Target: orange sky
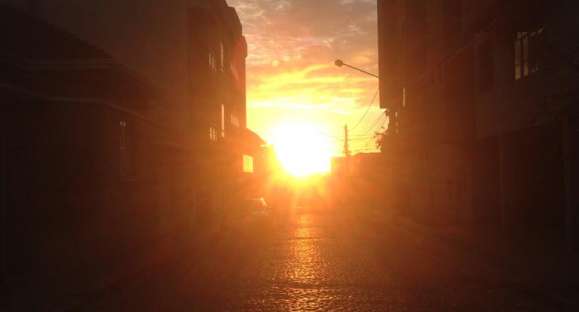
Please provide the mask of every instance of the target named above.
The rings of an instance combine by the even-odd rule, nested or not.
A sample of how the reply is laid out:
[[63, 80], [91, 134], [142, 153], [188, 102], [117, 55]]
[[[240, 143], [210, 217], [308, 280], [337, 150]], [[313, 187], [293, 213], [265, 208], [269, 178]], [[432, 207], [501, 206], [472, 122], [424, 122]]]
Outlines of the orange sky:
[[236, 8], [241, 18], [249, 46], [249, 56], [247, 62], [248, 126], [259, 134], [267, 141], [276, 145], [276, 130], [281, 126], [299, 124], [323, 137], [334, 155], [342, 154], [343, 144], [343, 125], [347, 123], [352, 130], [351, 151], [356, 152], [375, 151], [373, 136], [375, 131], [386, 125], [386, 119], [379, 107], [379, 98], [375, 99], [369, 110], [368, 106], [377, 93], [378, 79], [343, 68], [334, 67], [333, 63], [336, 58], [342, 58], [345, 62], [378, 73], [376, 0], [228, 0], [228, 4]]

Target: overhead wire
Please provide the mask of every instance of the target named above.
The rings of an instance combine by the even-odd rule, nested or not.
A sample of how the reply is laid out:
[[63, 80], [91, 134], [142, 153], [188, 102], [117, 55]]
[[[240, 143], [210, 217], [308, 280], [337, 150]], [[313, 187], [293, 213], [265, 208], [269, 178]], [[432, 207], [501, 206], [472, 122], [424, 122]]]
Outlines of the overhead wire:
[[[373, 132], [379, 127], [380, 127], [384, 126], [387, 120], [386, 115], [384, 114], [380, 114], [377, 119], [375, 119], [371, 126], [368, 128], [364, 134], [366, 136], [367, 136], [372, 132]], [[379, 123], [382, 121], [382, 124]], [[373, 133], [372, 136], [374, 135]]]
[[362, 123], [368, 114], [374, 103], [379, 94], [379, 88], [377, 88], [375, 92], [364, 113], [362, 116], [358, 121], [350, 130], [351, 131], [353, 131], [359, 127]]
[[[413, 81], [413, 84], [419, 84], [427, 80], [429, 76], [433, 76], [436, 70], [439, 70], [458, 56], [462, 51], [476, 43], [477, 39], [476, 37], [467, 41], [461, 46], [451, 53], [442, 58], [439, 62], [438, 65], [427, 71]], [[365, 148], [351, 150], [352, 152], [371, 151], [375, 149], [367, 147], [375, 136], [369, 134], [373, 131], [384, 126], [388, 120], [385, 114], [380, 114], [380, 115], [367, 130], [363, 135], [351, 135], [349, 140], [354, 141], [361, 141], [368, 140], [368, 143], [363, 147]], [[358, 121], [350, 130], [353, 131], [359, 127], [367, 116], [379, 93], [379, 87], [375, 93], [361, 118]], [[496, 27], [499, 18], [498, 16], [488, 23], [485, 30], [488, 31]], [[343, 142], [345, 139], [326, 133], [320, 133], [334, 140]]]

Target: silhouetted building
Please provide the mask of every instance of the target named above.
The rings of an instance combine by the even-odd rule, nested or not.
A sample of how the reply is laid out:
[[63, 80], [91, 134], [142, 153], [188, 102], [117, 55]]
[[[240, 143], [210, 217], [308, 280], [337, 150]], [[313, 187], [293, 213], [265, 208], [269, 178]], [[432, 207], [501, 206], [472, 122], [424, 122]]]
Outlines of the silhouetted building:
[[399, 208], [425, 221], [447, 224], [473, 224], [503, 225], [503, 229], [527, 235], [531, 233], [561, 238], [566, 233], [569, 242], [577, 228], [577, 104], [577, 52], [569, 38], [575, 38], [579, 30], [577, 19], [569, 12], [577, 11], [574, 1], [472, 1], [446, 0], [441, 1], [379, 1], [380, 57], [382, 106], [395, 113], [394, 128], [382, 148], [396, 172], [393, 176], [392, 196], [400, 197]]
[[247, 55], [247, 48], [240, 21], [234, 9], [228, 6], [225, 0], [123, 1], [109, 0], [74, 4], [67, 0], [0, 0], [32, 13], [39, 18], [68, 31], [89, 43], [107, 52], [125, 66], [148, 80], [164, 93], [155, 104], [150, 106], [147, 117], [169, 124], [180, 131], [193, 147], [198, 176], [198, 186], [195, 190], [200, 202], [214, 202], [216, 194], [222, 194], [221, 186], [237, 179], [242, 172], [240, 168], [244, 158], [241, 150], [232, 142], [239, 142], [246, 131], [245, 59]]
[[[22, 301], [25, 296], [31, 297], [25, 310], [44, 310], [56, 300], [67, 300], [65, 293], [91, 291], [121, 279], [177, 251], [180, 244], [191, 239], [204, 216], [219, 204], [221, 208], [246, 194], [233, 194], [244, 181], [245, 172], [259, 167], [253, 163], [263, 142], [246, 128], [245, 93], [245, 58], [247, 53], [237, 14], [223, 1], [141, 1], [128, 3], [115, 1], [76, 3], [60, 1], [35, 1], [32, 10], [27, 10], [29, 1], [0, 1], [0, 13], [4, 27], [0, 31], [3, 44], [0, 50], [0, 93], [5, 104], [1, 106], [0, 209], [1, 282], [7, 291], [2, 299]], [[205, 12], [204, 19], [194, 19], [195, 12]], [[213, 33], [211, 38], [200, 37], [203, 32]], [[227, 193], [227, 200], [214, 198]]]
[[253, 171], [255, 153], [264, 142], [260, 139], [255, 139], [255, 134], [246, 128], [246, 93], [245, 62], [247, 55], [247, 44], [242, 33], [242, 26], [236, 11], [223, 1], [210, 1], [205, 5], [195, 6], [189, 9], [189, 42], [190, 56], [189, 65], [192, 69], [190, 76], [191, 97], [195, 102], [194, 127], [198, 143], [207, 146], [208, 154], [201, 159], [201, 169], [211, 190], [210, 194], [204, 194], [205, 197], [209, 196], [214, 208], [219, 209], [232, 206], [242, 197], [244, 171]]
[[170, 125], [146, 117], [152, 107], [164, 98], [162, 90], [115, 61], [110, 55], [70, 34], [29, 15], [1, 5], [0, 14], [4, 26], [0, 31], [3, 44], [0, 50], [0, 94], [4, 104], [0, 106], [1, 176], [1, 276], [3, 291], [2, 305], [25, 310], [46, 310], [49, 306], [66, 303], [68, 292], [85, 293], [130, 275], [175, 247], [175, 243], [190, 235], [194, 216], [190, 191], [193, 187], [191, 153], [179, 132]]

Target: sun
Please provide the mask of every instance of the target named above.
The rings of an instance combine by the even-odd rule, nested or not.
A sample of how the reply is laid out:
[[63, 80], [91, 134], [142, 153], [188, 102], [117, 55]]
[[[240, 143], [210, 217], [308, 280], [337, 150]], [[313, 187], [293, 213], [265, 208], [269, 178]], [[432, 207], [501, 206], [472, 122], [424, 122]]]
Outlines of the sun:
[[329, 173], [331, 166], [332, 149], [329, 138], [322, 133], [320, 128], [312, 124], [298, 123], [286, 123], [280, 125], [273, 129], [271, 137], [277, 156], [283, 168], [290, 174], [297, 177], [305, 177], [317, 174]]

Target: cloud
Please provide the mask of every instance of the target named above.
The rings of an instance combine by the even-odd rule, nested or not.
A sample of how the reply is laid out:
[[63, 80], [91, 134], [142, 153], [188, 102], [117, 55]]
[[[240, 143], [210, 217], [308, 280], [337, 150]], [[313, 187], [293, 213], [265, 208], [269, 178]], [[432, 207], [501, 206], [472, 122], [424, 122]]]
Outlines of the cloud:
[[340, 2], [333, 0], [294, 0], [290, 1], [272, 0], [230, 0], [229, 4], [235, 7], [242, 19], [244, 26], [244, 31], [250, 44], [250, 50], [249, 63], [271, 63], [273, 58], [281, 58], [280, 54], [294, 54], [311, 46], [324, 45], [336, 52], [343, 54], [348, 51], [355, 52], [359, 48], [376, 47], [376, 25], [375, 20], [368, 20], [368, 16], [376, 16], [376, 0]]
[[[338, 68], [333, 65], [335, 59], [340, 58], [350, 64], [361, 67], [369, 71], [378, 72], [376, 9], [376, 0], [228, 0], [229, 5], [235, 7], [242, 21], [249, 48], [248, 65], [248, 101], [250, 126], [261, 133], [268, 131], [266, 125], [271, 124], [275, 114], [286, 111], [296, 112], [304, 111], [303, 118], [319, 118], [315, 121], [327, 124], [340, 124], [349, 119], [357, 119], [370, 101], [377, 87], [377, 79], [343, 68]], [[325, 112], [326, 116], [322, 114], [311, 114], [312, 111]], [[379, 112], [376, 108], [370, 116], [376, 116]]]

